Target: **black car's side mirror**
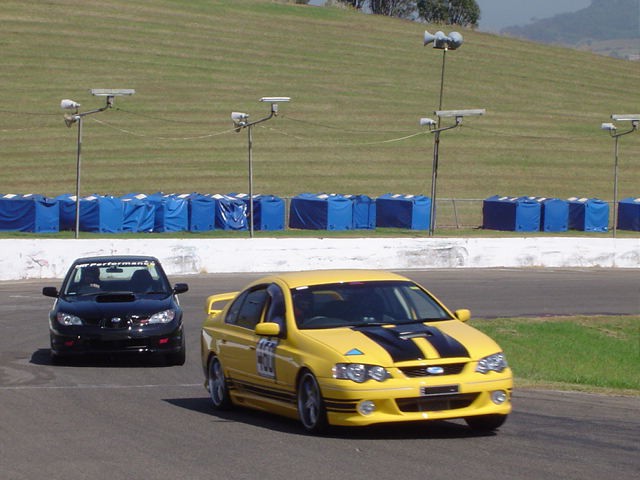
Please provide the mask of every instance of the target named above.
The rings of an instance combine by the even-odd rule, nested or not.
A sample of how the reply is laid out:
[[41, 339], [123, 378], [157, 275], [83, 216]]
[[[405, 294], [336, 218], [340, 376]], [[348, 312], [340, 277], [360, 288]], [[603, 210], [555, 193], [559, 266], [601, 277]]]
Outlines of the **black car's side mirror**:
[[57, 298], [59, 294], [59, 293], [56, 287], [43, 287], [42, 292], [44, 296]]
[[184, 283], [176, 283], [173, 288], [173, 292], [176, 294], [180, 294], [188, 291], [189, 287], [188, 288], [188, 284]]

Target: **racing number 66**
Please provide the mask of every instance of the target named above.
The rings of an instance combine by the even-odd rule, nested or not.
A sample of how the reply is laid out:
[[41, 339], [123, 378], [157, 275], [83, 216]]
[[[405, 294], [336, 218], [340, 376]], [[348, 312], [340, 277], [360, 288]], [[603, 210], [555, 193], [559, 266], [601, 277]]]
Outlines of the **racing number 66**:
[[278, 342], [267, 338], [261, 338], [258, 342], [256, 350], [256, 354], [257, 370], [259, 375], [267, 378], [271, 378], [275, 379], [275, 350]]

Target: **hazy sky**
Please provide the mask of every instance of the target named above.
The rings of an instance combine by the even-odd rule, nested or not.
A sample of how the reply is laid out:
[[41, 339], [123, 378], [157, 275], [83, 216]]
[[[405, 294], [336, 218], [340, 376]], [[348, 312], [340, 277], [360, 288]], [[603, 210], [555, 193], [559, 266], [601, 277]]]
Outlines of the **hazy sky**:
[[[481, 18], [479, 24], [480, 30], [489, 31], [497, 31], [509, 26], [528, 24], [534, 18], [548, 18], [560, 13], [573, 12], [584, 8], [590, 4], [592, 0], [476, 0], [481, 10]], [[325, 0], [311, 0], [310, 4], [314, 5], [323, 4]]]
[[491, 31], [497, 31], [508, 26], [529, 24], [533, 17], [541, 19], [551, 17], [560, 13], [573, 12], [584, 8], [591, 4], [591, 0], [476, 0], [481, 10], [481, 18], [479, 24], [480, 30]]

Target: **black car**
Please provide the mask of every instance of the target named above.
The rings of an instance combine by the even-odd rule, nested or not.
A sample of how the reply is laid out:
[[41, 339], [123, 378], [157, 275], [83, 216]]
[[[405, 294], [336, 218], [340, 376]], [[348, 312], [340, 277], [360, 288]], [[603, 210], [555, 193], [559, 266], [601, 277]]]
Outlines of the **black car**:
[[188, 284], [178, 283], [172, 287], [157, 258], [146, 256], [103, 256], [77, 259], [71, 266], [64, 279], [60, 291], [55, 287], [43, 287], [42, 295], [57, 298], [49, 315], [51, 354], [53, 362], [69, 356], [90, 353], [107, 353], [144, 352], [163, 354], [169, 364], [182, 365], [185, 361], [185, 343], [182, 320], [183, 312], [176, 295], [188, 291]]

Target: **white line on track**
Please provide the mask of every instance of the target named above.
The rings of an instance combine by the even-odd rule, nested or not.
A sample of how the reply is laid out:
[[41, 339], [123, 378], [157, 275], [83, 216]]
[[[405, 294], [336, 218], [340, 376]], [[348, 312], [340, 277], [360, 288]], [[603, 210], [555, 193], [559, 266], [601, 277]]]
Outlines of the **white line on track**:
[[126, 389], [149, 388], [187, 388], [198, 387], [203, 388], [203, 384], [157, 384], [135, 385], [102, 384], [104, 385], [74, 385], [60, 386], [34, 385], [0, 386], [0, 390], [56, 390], [93, 389]]

